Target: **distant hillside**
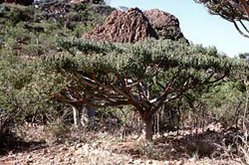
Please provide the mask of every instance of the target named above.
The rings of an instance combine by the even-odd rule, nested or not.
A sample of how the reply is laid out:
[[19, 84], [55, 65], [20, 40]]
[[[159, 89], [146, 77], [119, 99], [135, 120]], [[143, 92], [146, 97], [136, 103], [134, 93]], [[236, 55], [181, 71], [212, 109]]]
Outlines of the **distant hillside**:
[[86, 32], [92, 29], [98, 24], [102, 24], [106, 16], [110, 14], [114, 9], [109, 6], [103, 4], [93, 3], [83, 1], [83, 2], [54, 1], [53, 1], [41, 3], [37, 5], [26, 6], [15, 4], [11, 4], [5, 3], [0, 5], [0, 37], [3, 47], [18, 55], [32, 56], [41, 55], [51, 52], [58, 51], [56, 44], [58, 40], [65, 38], [79, 38]]

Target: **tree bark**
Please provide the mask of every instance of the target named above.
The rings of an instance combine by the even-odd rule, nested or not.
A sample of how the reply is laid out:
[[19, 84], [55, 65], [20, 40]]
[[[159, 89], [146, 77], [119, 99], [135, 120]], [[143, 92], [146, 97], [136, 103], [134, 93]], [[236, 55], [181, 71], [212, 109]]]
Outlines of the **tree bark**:
[[73, 111], [73, 117], [74, 125], [77, 129], [79, 125], [79, 118], [80, 118], [78, 109], [74, 106], [72, 107]]
[[143, 130], [145, 134], [145, 140], [152, 141], [153, 133], [152, 117], [153, 115], [149, 112], [144, 111], [141, 115], [142, 117], [142, 119], [144, 123], [144, 130]]
[[153, 134], [152, 125], [152, 120], [149, 120], [145, 121], [145, 139], [149, 141], [152, 141]]
[[247, 1], [245, 0], [240, 0], [240, 2], [242, 5], [249, 19], [249, 6]]
[[88, 126], [87, 125], [89, 124], [89, 121], [88, 110], [86, 106], [83, 106], [81, 110], [80, 119], [81, 126], [84, 128]]

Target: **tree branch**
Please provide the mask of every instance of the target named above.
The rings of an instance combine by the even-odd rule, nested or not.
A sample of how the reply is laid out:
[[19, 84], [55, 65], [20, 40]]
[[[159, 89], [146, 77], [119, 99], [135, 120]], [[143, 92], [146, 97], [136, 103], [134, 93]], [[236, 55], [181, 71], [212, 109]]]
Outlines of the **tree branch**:
[[237, 31], [243, 36], [247, 38], [249, 38], [249, 35], [247, 35], [241, 31], [236, 22], [234, 20], [233, 23]]
[[239, 0], [245, 11], [247, 15], [247, 16], [249, 20], [249, 6], [246, 0]]
[[249, 33], [249, 30], [248, 29], [242, 21], [241, 20], [239, 21], [242, 26], [245, 30], [245, 31]]
[[117, 86], [111, 85], [105, 85], [102, 83], [97, 82], [96, 80], [92, 80], [91, 78], [84, 76], [80, 74], [78, 75], [81, 76], [82, 83], [86, 83], [84, 84], [94, 87], [101, 87], [107, 89], [107, 90], [115, 92], [125, 97], [128, 101], [129, 102], [138, 109], [143, 109], [144, 107], [146, 108], [150, 108], [150, 106], [149, 104], [142, 101], [141, 99], [137, 98], [130, 93], [132, 92], [126, 93], [126, 91], [127, 91], [125, 83], [122, 83], [121, 89], [116, 87]]

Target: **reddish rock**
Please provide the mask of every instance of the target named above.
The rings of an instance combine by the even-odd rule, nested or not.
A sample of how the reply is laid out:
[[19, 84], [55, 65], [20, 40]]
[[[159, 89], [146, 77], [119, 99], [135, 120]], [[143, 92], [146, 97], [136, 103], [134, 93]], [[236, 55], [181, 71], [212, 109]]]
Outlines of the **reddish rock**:
[[182, 33], [179, 25], [179, 21], [175, 16], [163, 11], [156, 9], [152, 9], [154, 10], [149, 10], [144, 12], [144, 14], [148, 19], [152, 26], [154, 28], [158, 35], [160, 39], [168, 39], [177, 40], [181, 38], [184, 38], [183, 33]]
[[97, 41], [102, 40], [102, 41], [121, 42], [129, 42], [133, 43], [138, 41], [142, 41], [148, 37], [158, 38], [158, 36], [155, 31], [152, 27], [148, 20], [144, 15], [142, 11], [137, 8], [132, 8], [126, 12], [118, 11], [113, 11], [106, 19], [103, 25], [97, 27], [85, 35], [84, 34], [84, 38], [93, 40]]
[[98, 41], [103, 40], [101, 41], [120, 42], [128, 42], [132, 43], [145, 40], [146, 38], [167, 39], [177, 40], [184, 37], [179, 26], [179, 22], [177, 18], [170, 14], [156, 9], [143, 12], [137, 8], [133, 8], [126, 11], [113, 11], [106, 19], [103, 25], [97, 27], [83, 36], [83, 38]]

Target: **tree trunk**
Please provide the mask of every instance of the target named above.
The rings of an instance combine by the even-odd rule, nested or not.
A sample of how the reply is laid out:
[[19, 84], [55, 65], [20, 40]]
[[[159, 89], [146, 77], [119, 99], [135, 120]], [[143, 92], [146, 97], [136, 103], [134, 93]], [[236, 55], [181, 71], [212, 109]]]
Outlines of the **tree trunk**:
[[77, 129], [79, 125], [79, 116], [80, 118], [78, 110], [75, 106], [71, 107], [73, 108], [73, 117], [74, 125]]
[[144, 111], [141, 115], [142, 115], [142, 119], [144, 123], [144, 130], [143, 130], [145, 134], [145, 140], [152, 141], [153, 133], [152, 117], [152, 114], [148, 112]]
[[87, 127], [88, 123], [89, 123], [88, 110], [86, 106], [83, 106], [81, 110], [80, 119], [81, 126], [84, 128]]
[[144, 130], [145, 128], [145, 139], [149, 141], [152, 141], [153, 134], [152, 125], [152, 120], [146, 120], [148, 121], [144, 121], [145, 126]]

